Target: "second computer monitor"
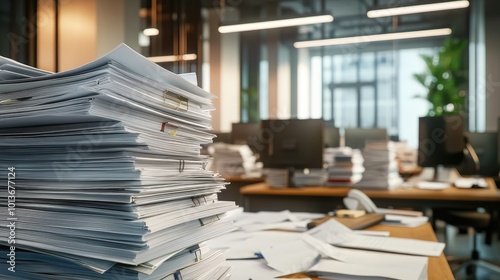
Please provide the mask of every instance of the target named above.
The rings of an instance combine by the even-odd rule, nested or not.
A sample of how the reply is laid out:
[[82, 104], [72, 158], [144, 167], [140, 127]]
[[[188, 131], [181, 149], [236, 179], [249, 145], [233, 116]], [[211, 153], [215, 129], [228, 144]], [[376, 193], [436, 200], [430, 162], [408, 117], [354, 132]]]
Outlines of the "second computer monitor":
[[258, 152], [256, 147], [254, 144], [260, 130], [260, 123], [232, 123], [231, 139], [231, 143], [241, 145], [247, 145], [251, 148], [254, 153]]
[[388, 141], [388, 137], [387, 130], [383, 128], [345, 128], [344, 132], [345, 146], [350, 147], [356, 149], [363, 149], [365, 146], [367, 141]]
[[498, 132], [467, 132], [466, 135], [468, 141], [472, 146], [478, 158], [479, 162], [479, 175], [485, 176], [492, 177], [498, 176], [499, 172], [498, 155]]
[[260, 155], [265, 168], [294, 168], [298, 169], [309, 168], [323, 168], [323, 145], [324, 147], [323, 137], [324, 121], [321, 119], [288, 119], [284, 120], [261, 120], [261, 130], [259, 133], [259, 139], [263, 145], [263, 149]]

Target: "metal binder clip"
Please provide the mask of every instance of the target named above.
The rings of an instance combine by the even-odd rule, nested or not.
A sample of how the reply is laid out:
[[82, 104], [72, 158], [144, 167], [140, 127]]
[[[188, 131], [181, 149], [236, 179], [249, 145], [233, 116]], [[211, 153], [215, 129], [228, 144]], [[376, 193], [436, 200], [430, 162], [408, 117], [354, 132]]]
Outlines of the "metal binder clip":
[[[189, 108], [189, 99], [185, 97], [179, 95], [169, 91], [170, 90], [164, 90], [163, 93], [164, 102], [166, 105], [166, 100], [168, 99], [179, 103], [174, 108], [174, 110], [181, 110], [181, 109], [187, 112]], [[182, 108], [182, 106], [185, 106], [185, 108]]]
[[199, 221], [201, 225], [202, 226], [215, 222], [220, 220], [220, 219], [219, 215], [215, 215], [215, 216], [208, 217], [199, 219]]
[[200, 249], [196, 249], [194, 252], [195, 256], [195, 262], [197, 262], [201, 260], [202, 260], [202, 256], [201, 251]]
[[201, 204], [200, 199], [199, 201], [199, 197], [192, 197], [192, 201], [195, 206], [200, 206]]
[[183, 172], [185, 167], [185, 161], [183, 160], [179, 160], [179, 172]]
[[180, 271], [176, 271], [173, 273], [174, 279], [175, 280], [181, 280], [183, 279]]

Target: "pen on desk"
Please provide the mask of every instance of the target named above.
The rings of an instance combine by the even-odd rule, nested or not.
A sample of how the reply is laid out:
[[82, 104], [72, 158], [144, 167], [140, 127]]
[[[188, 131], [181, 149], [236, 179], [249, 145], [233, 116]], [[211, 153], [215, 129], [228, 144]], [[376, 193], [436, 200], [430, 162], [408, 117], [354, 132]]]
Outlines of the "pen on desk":
[[254, 253], [255, 256], [259, 259], [263, 259], [264, 258], [262, 254], [263, 253]]

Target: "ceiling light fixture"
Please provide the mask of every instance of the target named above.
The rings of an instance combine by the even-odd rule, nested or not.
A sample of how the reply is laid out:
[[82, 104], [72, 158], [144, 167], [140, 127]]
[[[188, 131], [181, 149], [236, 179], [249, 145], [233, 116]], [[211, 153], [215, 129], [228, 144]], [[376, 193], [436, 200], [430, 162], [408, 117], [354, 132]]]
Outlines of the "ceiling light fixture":
[[315, 16], [311, 16], [295, 18], [266, 21], [228, 25], [220, 26], [217, 30], [221, 33], [228, 33], [248, 31], [277, 28], [295, 26], [312, 24], [332, 22], [334, 19], [332, 15], [319, 15]]
[[159, 30], [156, 28], [147, 28], [143, 30], [143, 34], [146, 36], [155, 36], [159, 34]]
[[185, 54], [183, 55], [176, 55], [162, 56], [158, 56], [148, 57], [149, 60], [156, 63], [167, 62], [184, 61], [195, 60], [197, 59], [197, 55], [195, 54]]
[[449, 28], [444, 28], [440, 29], [436, 29], [404, 32], [390, 33], [371, 35], [360, 36], [317, 40], [296, 42], [293, 44], [295, 48], [303, 48], [316, 47], [336, 45], [349, 44], [362, 43], [395, 40], [409, 39], [425, 37], [442, 36], [450, 35], [453, 31]]
[[369, 18], [374, 18], [394, 16], [400, 15], [421, 13], [438, 11], [456, 9], [465, 8], [469, 6], [469, 1], [464, 1], [454, 1], [438, 3], [419, 5], [391, 8], [385, 9], [371, 10], [366, 13]]
[[143, 30], [143, 34], [146, 36], [156, 36], [159, 34], [159, 30], [156, 28], [156, 24], [157, 18], [156, 20], [157, 12], [157, 0], [152, 0], [151, 17], [151, 21], [152, 23], [151, 27], [147, 28]]

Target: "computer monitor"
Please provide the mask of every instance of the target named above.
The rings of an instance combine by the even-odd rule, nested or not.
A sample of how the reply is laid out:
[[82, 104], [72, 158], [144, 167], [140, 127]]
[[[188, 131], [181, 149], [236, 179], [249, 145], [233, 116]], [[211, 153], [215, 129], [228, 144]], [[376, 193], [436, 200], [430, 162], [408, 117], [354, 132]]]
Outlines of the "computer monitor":
[[388, 136], [387, 129], [383, 128], [345, 128], [344, 132], [345, 146], [350, 147], [354, 149], [363, 149], [365, 146], [367, 141], [388, 141]]
[[326, 126], [324, 129], [324, 143], [325, 147], [339, 147], [340, 145], [340, 129], [336, 127], [330, 127]]
[[418, 155], [418, 165], [422, 167], [435, 167], [441, 166], [456, 167], [462, 163], [464, 156], [465, 140], [464, 125], [465, 121], [461, 116], [434, 117], [423, 117], [419, 118], [419, 132]]
[[231, 141], [231, 133], [227, 132], [214, 132], [215, 136], [213, 139], [213, 142], [217, 142], [230, 143]]
[[492, 177], [498, 176], [500, 169], [498, 161], [498, 132], [467, 132], [466, 134], [467, 140], [471, 145], [475, 152], [478, 158], [479, 162], [479, 174], [470, 174], [473, 175], [479, 175], [483, 176]]
[[232, 123], [231, 139], [231, 143], [234, 144], [244, 145], [244, 144], [248, 145], [253, 152], [256, 153], [258, 152], [258, 148], [255, 144], [255, 140], [257, 137], [260, 130], [260, 123]]
[[259, 140], [261, 140], [263, 147], [260, 157], [265, 168], [280, 168], [287, 169], [292, 168], [296, 169], [313, 168], [323, 168], [323, 139], [324, 121], [321, 119], [287, 119], [283, 120], [271, 119], [271, 120], [261, 120], [261, 130], [259, 133]]

